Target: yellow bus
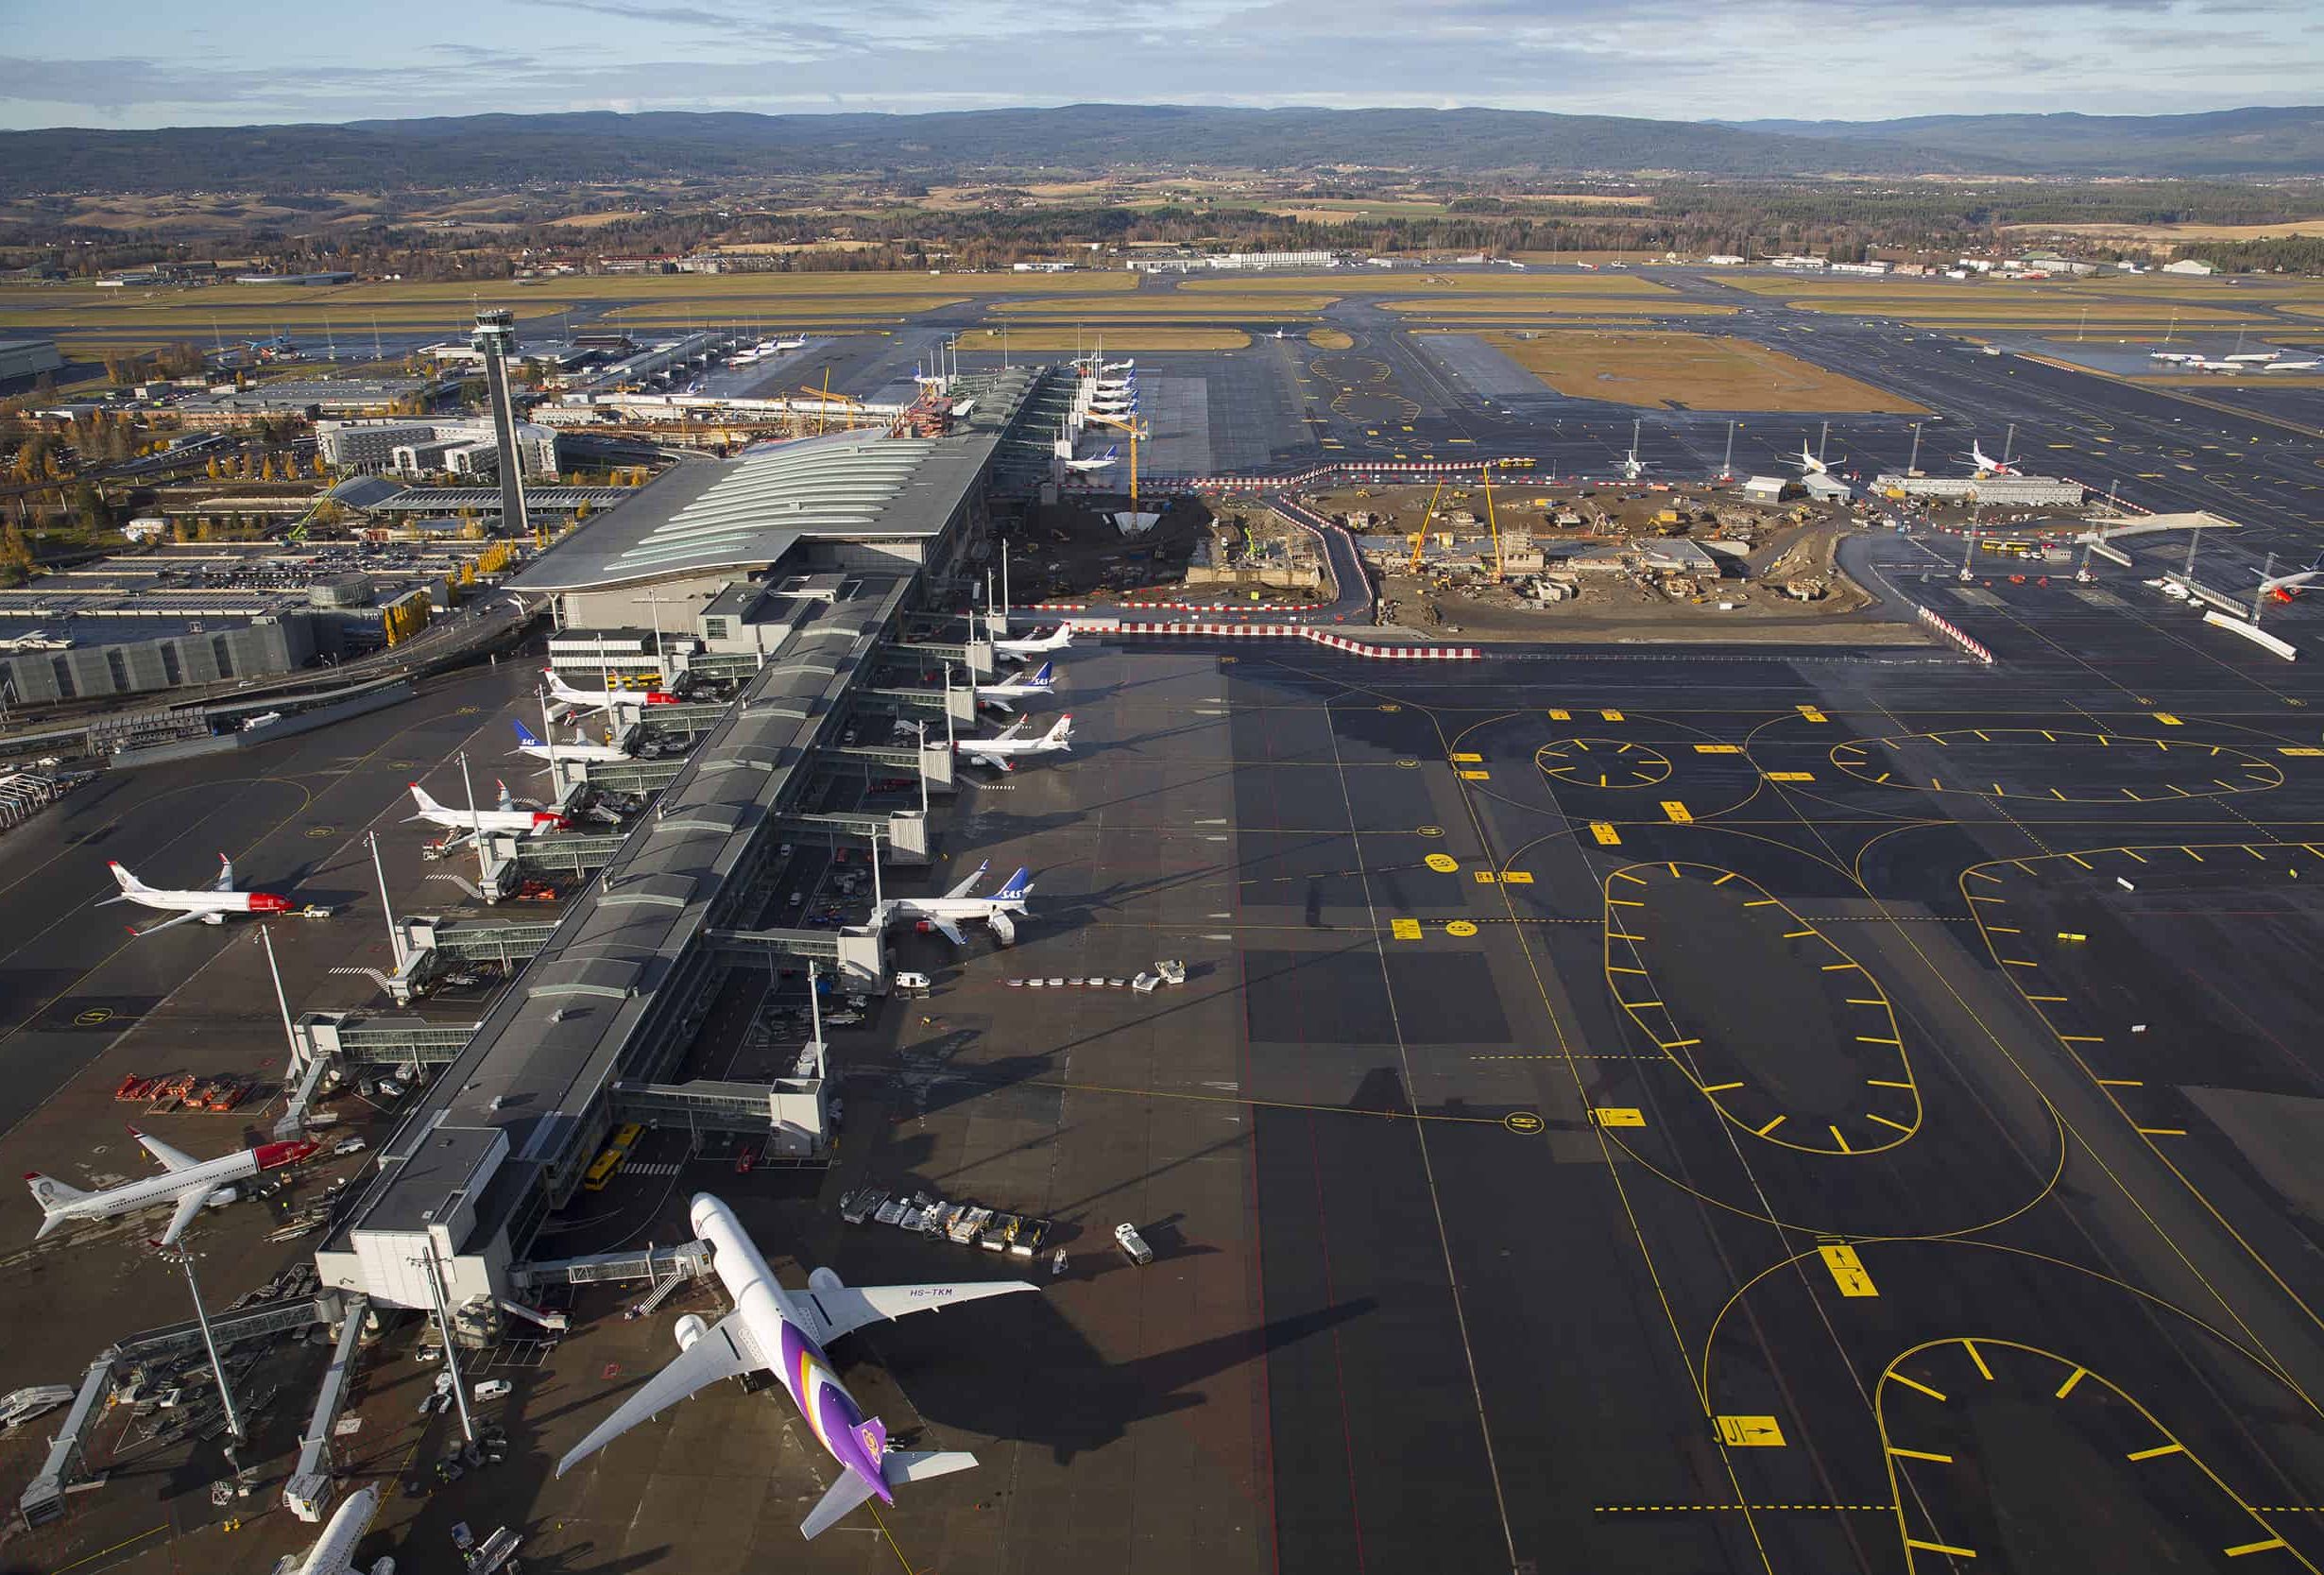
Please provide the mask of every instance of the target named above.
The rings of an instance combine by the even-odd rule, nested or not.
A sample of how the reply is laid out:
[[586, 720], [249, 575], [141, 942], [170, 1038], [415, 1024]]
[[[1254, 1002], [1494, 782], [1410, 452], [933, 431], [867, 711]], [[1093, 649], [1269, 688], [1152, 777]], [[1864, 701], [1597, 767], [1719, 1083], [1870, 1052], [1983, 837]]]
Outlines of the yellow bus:
[[622, 1154], [625, 1156], [635, 1146], [644, 1130], [641, 1124], [628, 1123], [616, 1129], [609, 1142], [609, 1148]]
[[624, 1150], [608, 1148], [598, 1156], [586, 1172], [583, 1186], [590, 1191], [603, 1190], [626, 1157]]

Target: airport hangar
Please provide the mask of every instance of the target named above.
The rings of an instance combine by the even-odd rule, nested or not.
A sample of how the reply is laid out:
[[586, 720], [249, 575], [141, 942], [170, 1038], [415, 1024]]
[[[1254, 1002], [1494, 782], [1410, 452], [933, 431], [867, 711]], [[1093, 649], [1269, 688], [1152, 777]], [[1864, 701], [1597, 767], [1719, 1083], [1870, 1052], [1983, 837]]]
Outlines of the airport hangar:
[[[821, 1077], [780, 1080], [771, 1087], [661, 1083], [693, 1037], [726, 962], [784, 954], [834, 961], [850, 939], [879, 967], [880, 941], [818, 931], [740, 931], [755, 889], [837, 728], [931, 588], [959, 569], [983, 530], [995, 460], [1027, 418], [1046, 373], [1020, 368], [982, 383], [971, 417], [939, 438], [889, 437], [860, 432], [795, 441], [726, 462], [688, 462], [537, 560], [510, 588], [555, 597], [565, 620], [632, 625], [675, 601], [734, 607], [734, 585], [761, 582], [743, 615], [754, 625], [755, 674], [594, 880], [587, 882], [491, 1013], [437, 1070], [377, 1160], [376, 1173], [316, 1254], [325, 1290], [414, 1310], [522, 1305], [516, 1268], [544, 1217], [569, 1200], [615, 1118], [774, 1128], [779, 1149], [819, 1136], [825, 1110]], [[943, 654], [989, 670], [990, 651], [918, 644], [914, 655]]]

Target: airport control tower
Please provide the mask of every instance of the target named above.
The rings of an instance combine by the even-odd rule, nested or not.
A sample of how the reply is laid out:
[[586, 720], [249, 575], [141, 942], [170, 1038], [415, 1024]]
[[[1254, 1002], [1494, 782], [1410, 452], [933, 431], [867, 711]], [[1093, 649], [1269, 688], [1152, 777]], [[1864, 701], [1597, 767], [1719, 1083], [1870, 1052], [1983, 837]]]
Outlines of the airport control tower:
[[492, 419], [496, 436], [504, 532], [523, 539], [532, 534], [522, 489], [523, 471], [517, 442], [516, 422], [507, 364], [517, 343], [512, 312], [501, 309], [478, 310], [471, 343], [483, 354]]

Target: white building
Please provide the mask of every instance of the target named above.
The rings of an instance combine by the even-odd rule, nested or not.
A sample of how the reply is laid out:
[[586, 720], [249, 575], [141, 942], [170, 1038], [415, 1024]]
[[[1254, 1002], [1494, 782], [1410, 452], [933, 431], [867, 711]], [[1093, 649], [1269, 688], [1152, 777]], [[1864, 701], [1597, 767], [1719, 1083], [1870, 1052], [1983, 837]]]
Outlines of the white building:
[[[449, 463], [446, 455], [480, 445], [490, 451], [496, 446], [489, 419], [377, 419], [316, 422], [317, 448], [325, 462], [337, 470], [360, 472], [397, 471], [408, 475], [444, 470], [469, 471], [470, 465]], [[518, 424], [515, 440], [527, 478], [554, 478], [557, 471], [555, 431], [549, 427], [528, 422]]]
[[2179, 275], [2209, 276], [2215, 271], [2212, 265], [2194, 259], [2182, 259], [2164, 265], [2160, 271], [2169, 274]]
[[1703, 261], [1707, 265], [1723, 266], [1732, 266], [1742, 265], [1747, 261], [1743, 256], [1732, 254], [1713, 254], [1705, 257]]

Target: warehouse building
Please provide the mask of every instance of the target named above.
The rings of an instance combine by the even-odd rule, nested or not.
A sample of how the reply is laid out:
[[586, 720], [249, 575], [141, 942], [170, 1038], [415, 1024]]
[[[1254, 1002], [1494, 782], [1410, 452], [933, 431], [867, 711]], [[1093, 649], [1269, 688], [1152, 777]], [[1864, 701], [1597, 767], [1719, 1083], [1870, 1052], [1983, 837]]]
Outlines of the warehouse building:
[[[383, 419], [316, 422], [316, 443], [324, 461], [339, 471], [365, 473], [390, 471], [409, 475], [428, 473], [486, 474], [496, 469], [494, 429], [489, 419]], [[520, 423], [517, 429], [518, 447], [526, 477], [554, 479], [558, 471], [555, 431], [534, 423]], [[476, 453], [487, 451], [481, 465]]]
[[61, 369], [65, 363], [54, 341], [43, 338], [0, 338], [0, 387], [30, 384], [43, 375]]
[[2086, 490], [2080, 483], [2065, 478], [2022, 475], [1994, 475], [1980, 477], [1907, 476], [1897, 472], [1884, 472], [1875, 478], [1874, 490], [1892, 498], [1920, 497], [2001, 506], [2078, 506], [2084, 502]]

